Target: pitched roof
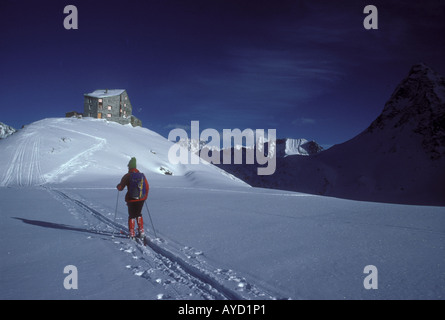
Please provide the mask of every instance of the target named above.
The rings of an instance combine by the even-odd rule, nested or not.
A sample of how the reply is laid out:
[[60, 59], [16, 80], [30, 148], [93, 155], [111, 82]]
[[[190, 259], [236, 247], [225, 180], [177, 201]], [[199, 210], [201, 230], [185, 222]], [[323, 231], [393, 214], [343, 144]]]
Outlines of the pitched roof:
[[125, 90], [126, 89], [111, 89], [113, 90], [105, 89], [101, 89], [97, 90], [93, 91], [95, 92], [84, 94], [86, 96], [98, 98], [101, 98], [115, 96], [122, 94]]

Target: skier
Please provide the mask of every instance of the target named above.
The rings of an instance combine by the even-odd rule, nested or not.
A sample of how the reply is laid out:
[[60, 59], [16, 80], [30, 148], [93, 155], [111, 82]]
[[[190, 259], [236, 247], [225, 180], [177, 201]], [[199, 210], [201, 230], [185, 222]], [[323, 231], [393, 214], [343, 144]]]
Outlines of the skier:
[[128, 164], [128, 173], [123, 176], [120, 183], [117, 186], [117, 190], [122, 191], [127, 186], [127, 192], [124, 200], [127, 202], [129, 218], [128, 219], [128, 224], [130, 236], [131, 239], [135, 239], [135, 228], [136, 222], [138, 227], [138, 237], [145, 239], [144, 227], [143, 224], [142, 209], [146, 199], [147, 199], [149, 189], [149, 185], [144, 174], [139, 172], [139, 171], [136, 167], [136, 158], [132, 157]]

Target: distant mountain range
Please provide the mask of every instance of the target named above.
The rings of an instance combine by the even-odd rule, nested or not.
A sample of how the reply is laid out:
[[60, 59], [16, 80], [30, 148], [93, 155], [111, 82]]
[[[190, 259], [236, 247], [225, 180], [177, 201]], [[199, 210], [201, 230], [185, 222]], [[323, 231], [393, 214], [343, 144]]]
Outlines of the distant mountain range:
[[[317, 142], [313, 141], [309, 141], [302, 138], [296, 139], [288, 138], [283, 139], [276, 139], [276, 151], [278, 157], [283, 157], [291, 155], [312, 155], [324, 150]], [[211, 147], [207, 145], [208, 141], [197, 140], [189, 139], [183, 139], [178, 142], [180, 146], [187, 149], [192, 152], [197, 154], [203, 150], [206, 152], [218, 152], [222, 149], [215, 147]], [[246, 148], [241, 146], [234, 146], [235, 149]]]
[[253, 186], [289, 190], [359, 200], [428, 205], [445, 205], [445, 78], [424, 64], [417, 64], [412, 67], [407, 76], [397, 87], [385, 106], [381, 114], [367, 129], [349, 141], [320, 152], [315, 144], [314, 151], [303, 157], [299, 151], [303, 145], [291, 140], [277, 141], [277, 168], [275, 174], [268, 176], [258, 176], [255, 165], [218, 165], [222, 168]]

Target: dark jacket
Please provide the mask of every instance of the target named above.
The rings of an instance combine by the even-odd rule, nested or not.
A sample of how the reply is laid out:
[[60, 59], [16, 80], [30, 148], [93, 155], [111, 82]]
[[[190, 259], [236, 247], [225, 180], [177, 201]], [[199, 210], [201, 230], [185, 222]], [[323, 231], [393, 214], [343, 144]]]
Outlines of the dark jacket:
[[[140, 172], [136, 169], [130, 169], [128, 173], [123, 176], [120, 183], [117, 185], [117, 189], [120, 191], [122, 191], [125, 187], [129, 188], [130, 178], [131, 173], [136, 172], [136, 173]], [[128, 203], [129, 202], [134, 202], [145, 201], [147, 198], [149, 190], [149, 184], [144, 174], [144, 178], [147, 188], [147, 192], [145, 197], [137, 200], [129, 199], [128, 192], [127, 190], [127, 193], [125, 197], [125, 201]]]

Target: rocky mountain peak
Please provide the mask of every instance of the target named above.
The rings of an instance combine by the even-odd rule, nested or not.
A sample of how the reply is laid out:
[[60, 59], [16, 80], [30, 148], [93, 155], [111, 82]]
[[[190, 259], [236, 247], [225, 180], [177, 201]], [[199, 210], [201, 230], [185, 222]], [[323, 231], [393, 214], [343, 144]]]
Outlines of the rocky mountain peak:
[[5, 124], [1, 122], [0, 123], [0, 139], [3, 139], [7, 137], [15, 132], [16, 132], [16, 130], [10, 126]]
[[422, 136], [422, 145], [425, 152], [429, 153], [432, 159], [436, 159], [445, 154], [445, 78], [423, 63], [413, 65], [408, 75], [397, 87], [386, 104], [381, 114], [370, 126], [366, 132], [371, 133], [378, 129], [386, 131], [393, 137], [398, 135], [397, 132], [403, 130], [408, 130], [412, 133], [417, 134]]

